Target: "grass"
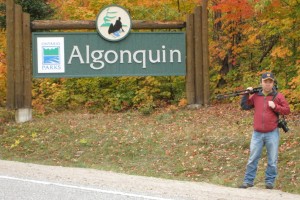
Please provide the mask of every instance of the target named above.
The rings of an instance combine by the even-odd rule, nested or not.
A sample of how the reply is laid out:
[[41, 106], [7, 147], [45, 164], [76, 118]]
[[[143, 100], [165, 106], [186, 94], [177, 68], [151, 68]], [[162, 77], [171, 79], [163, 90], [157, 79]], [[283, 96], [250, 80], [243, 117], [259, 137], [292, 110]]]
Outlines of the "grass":
[[[179, 109], [164, 109], [156, 111], [148, 116], [136, 111], [132, 111], [121, 113], [99, 113], [93, 114], [82, 111], [66, 111], [42, 116], [35, 114], [32, 121], [20, 124], [14, 122], [14, 113], [0, 109], [0, 142], [1, 148], [0, 159], [12, 160], [50, 165], [57, 165], [106, 170], [138, 175], [158, 177], [172, 179], [194, 181], [201, 181], [233, 187], [242, 183], [245, 168], [249, 153], [249, 146], [252, 129], [252, 112], [240, 110], [239, 105], [235, 104], [220, 104], [197, 110]], [[286, 133], [281, 132], [281, 138], [279, 160], [279, 175], [275, 188], [288, 192], [300, 194], [299, 176], [300, 172], [300, 129], [299, 115], [293, 114], [288, 117], [290, 132]], [[266, 165], [266, 156], [264, 152], [260, 162], [255, 186], [264, 187], [264, 173]]]

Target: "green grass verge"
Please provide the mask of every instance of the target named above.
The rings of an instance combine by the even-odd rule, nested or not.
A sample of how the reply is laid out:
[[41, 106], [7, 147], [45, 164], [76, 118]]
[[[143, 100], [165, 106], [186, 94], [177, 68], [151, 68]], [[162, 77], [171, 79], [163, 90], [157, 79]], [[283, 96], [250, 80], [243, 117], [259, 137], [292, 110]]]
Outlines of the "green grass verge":
[[[159, 110], [147, 116], [135, 111], [120, 113], [101, 113], [93, 114], [85, 112], [68, 111], [41, 116], [34, 115], [34, 119], [30, 122], [19, 124], [14, 123], [12, 113], [0, 108], [0, 142], [1, 148], [0, 155], [1, 159], [52, 165], [57, 165], [74, 167], [91, 168], [114, 171], [123, 173], [172, 179], [194, 181], [201, 181], [233, 187], [242, 183], [249, 152], [249, 146], [252, 130], [252, 112], [240, 110], [239, 105], [233, 104], [222, 104], [196, 110], [178, 109], [179, 110], [169, 109]], [[299, 115], [293, 114], [288, 117], [290, 132], [286, 133], [281, 132], [281, 138], [279, 160], [279, 174], [275, 188], [288, 192], [300, 194], [299, 178], [300, 170], [300, 136]], [[264, 173], [266, 165], [266, 154], [264, 153], [260, 162], [255, 186], [264, 187]]]

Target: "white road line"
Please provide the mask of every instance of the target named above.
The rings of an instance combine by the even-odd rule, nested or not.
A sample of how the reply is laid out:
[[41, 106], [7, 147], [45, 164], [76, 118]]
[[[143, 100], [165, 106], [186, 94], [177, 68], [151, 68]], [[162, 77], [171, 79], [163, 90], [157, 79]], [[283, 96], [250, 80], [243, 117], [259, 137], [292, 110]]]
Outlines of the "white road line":
[[5, 176], [0, 176], [0, 179], [16, 180], [17, 181], [28, 182], [37, 184], [48, 185], [52, 185], [56, 186], [82, 190], [98, 192], [102, 193], [118, 195], [132, 197], [136, 197], [145, 199], [156, 200], [172, 200], [163, 198], [148, 196], [140, 195], [136, 194], [126, 193], [115, 191], [104, 190], [100, 189], [84, 187], [78, 186], [68, 185], [57, 183], [44, 181], [40, 181], [34, 180], [17, 178], [13, 177]]

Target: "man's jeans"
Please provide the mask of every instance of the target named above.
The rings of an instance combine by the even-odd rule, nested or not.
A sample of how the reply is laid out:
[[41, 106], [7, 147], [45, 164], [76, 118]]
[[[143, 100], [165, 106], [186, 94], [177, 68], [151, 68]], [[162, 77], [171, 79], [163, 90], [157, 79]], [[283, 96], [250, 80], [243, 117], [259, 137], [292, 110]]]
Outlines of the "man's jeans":
[[277, 127], [276, 129], [271, 132], [266, 133], [262, 133], [254, 131], [252, 137], [250, 147], [250, 156], [248, 161], [245, 175], [244, 182], [252, 185], [254, 184], [254, 180], [256, 176], [257, 168], [259, 159], [260, 159], [263, 147], [265, 144], [267, 151], [268, 163], [267, 168], [265, 172], [265, 183], [269, 184], [274, 185], [275, 179], [277, 175], [277, 161], [278, 157], [279, 135], [279, 131]]

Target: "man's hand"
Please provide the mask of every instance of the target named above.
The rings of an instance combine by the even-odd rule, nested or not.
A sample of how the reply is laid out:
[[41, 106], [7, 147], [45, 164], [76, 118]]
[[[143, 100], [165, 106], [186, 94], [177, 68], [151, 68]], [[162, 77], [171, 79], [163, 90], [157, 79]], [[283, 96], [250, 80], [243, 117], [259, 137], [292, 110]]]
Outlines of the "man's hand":
[[269, 108], [270, 106], [273, 110], [275, 107], [275, 103], [272, 101], [268, 101]]
[[249, 93], [252, 93], [253, 89], [253, 87], [248, 87], [249, 88], [245, 89], [249, 91]]

